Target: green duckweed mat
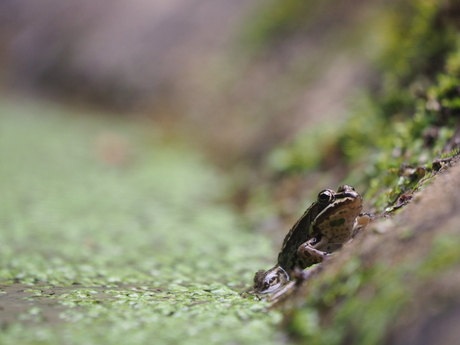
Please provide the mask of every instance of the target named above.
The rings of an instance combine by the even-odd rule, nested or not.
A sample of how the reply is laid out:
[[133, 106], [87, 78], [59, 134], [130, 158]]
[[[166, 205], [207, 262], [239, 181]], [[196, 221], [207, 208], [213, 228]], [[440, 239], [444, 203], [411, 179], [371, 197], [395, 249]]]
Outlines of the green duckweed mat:
[[249, 285], [255, 270], [268, 266], [273, 252], [270, 239], [251, 233], [230, 205], [224, 202], [230, 184], [227, 177], [220, 173], [192, 148], [166, 140], [153, 124], [122, 120], [114, 116], [94, 114], [41, 103], [2, 100], [0, 108], [0, 344], [277, 344], [287, 341], [275, 326], [282, 320], [279, 312], [268, 311], [265, 302], [239, 296], [239, 291]]

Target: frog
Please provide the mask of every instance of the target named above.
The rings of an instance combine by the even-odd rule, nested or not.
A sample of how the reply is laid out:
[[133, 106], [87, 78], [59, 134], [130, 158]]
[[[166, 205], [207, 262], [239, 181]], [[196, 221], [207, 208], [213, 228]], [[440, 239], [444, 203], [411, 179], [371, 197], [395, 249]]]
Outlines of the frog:
[[342, 184], [336, 191], [329, 189], [322, 190], [317, 196], [316, 200], [303, 214], [290, 230], [284, 240], [275, 266], [267, 271], [259, 270], [255, 275], [252, 291], [258, 294], [266, 294], [278, 291], [295, 277], [301, 271], [309, 267], [322, 262], [329, 258], [332, 253], [342, 248], [344, 244], [354, 238], [372, 219], [372, 215], [368, 213], [361, 213], [363, 206], [362, 196], [351, 186]]

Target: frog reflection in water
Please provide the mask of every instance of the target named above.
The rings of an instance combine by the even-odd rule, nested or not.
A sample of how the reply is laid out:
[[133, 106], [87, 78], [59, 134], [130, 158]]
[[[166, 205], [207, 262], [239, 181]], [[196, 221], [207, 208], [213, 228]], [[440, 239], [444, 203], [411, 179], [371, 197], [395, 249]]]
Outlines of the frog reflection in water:
[[289, 281], [296, 270], [302, 270], [322, 261], [333, 252], [341, 248], [343, 244], [355, 236], [370, 220], [369, 214], [360, 214], [362, 207], [362, 198], [351, 186], [343, 185], [336, 191], [328, 189], [322, 191], [318, 194], [317, 201], [310, 206], [285, 237], [277, 263], [273, 268], [267, 271], [261, 270], [255, 273], [253, 291], [260, 294], [272, 293], [280, 289]]

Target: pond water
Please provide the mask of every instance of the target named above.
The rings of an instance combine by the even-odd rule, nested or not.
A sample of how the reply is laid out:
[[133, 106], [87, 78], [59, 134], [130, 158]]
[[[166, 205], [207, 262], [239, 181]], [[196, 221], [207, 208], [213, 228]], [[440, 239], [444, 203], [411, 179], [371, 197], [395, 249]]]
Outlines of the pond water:
[[282, 317], [279, 312], [267, 310], [267, 304], [252, 298], [242, 298], [238, 292], [250, 284], [254, 271], [271, 265], [270, 256], [274, 255], [270, 239], [250, 232], [232, 207], [224, 201], [230, 185], [228, 178], [207, 162], [200, 153], [186, 145], [168, 142], [153, 124], [129, 122], [112, 116], [80, 112], [52, 105], [26, 101], [4, 102], [0, 103], [0, 261], [0, 322], [2, 326], [0, 344], [98, 344], [137, 344], [144, 343], [167, 344], [245, 344], [286, 342], [286, 338], [275, 330]]

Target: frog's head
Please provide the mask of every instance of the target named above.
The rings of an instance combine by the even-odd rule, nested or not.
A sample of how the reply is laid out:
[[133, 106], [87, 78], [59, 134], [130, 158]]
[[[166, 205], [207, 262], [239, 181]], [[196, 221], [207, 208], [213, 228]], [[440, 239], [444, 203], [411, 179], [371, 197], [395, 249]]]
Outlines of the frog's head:
[[[355, 223], [362, 210], [362, 197], [357, 193], [353, 187], [346, 185], [341, 185], [336, 193], [332, 190], [325, 190], [319, 193], [317, 205], [325, 205], [321, 211], [312, 222], [311, 227], [311, 236], [316, 237], [318, 236], [327, 238], [327, 241], [323, 240], [323, 244], [331, 242], [341, 245], [349, 239], [352, 235]], [[327, 250], [326, 248], [315, 247], [316, 249]]]
[[285, 270], [279, 266], [275, 266], [275, 267], [267, 271], [261, 270], [255, 273], [253, 290], [257, 293], [264, 294], [273, 292], [285, 285], [285, 283], [289, 281], [289, 276]]

